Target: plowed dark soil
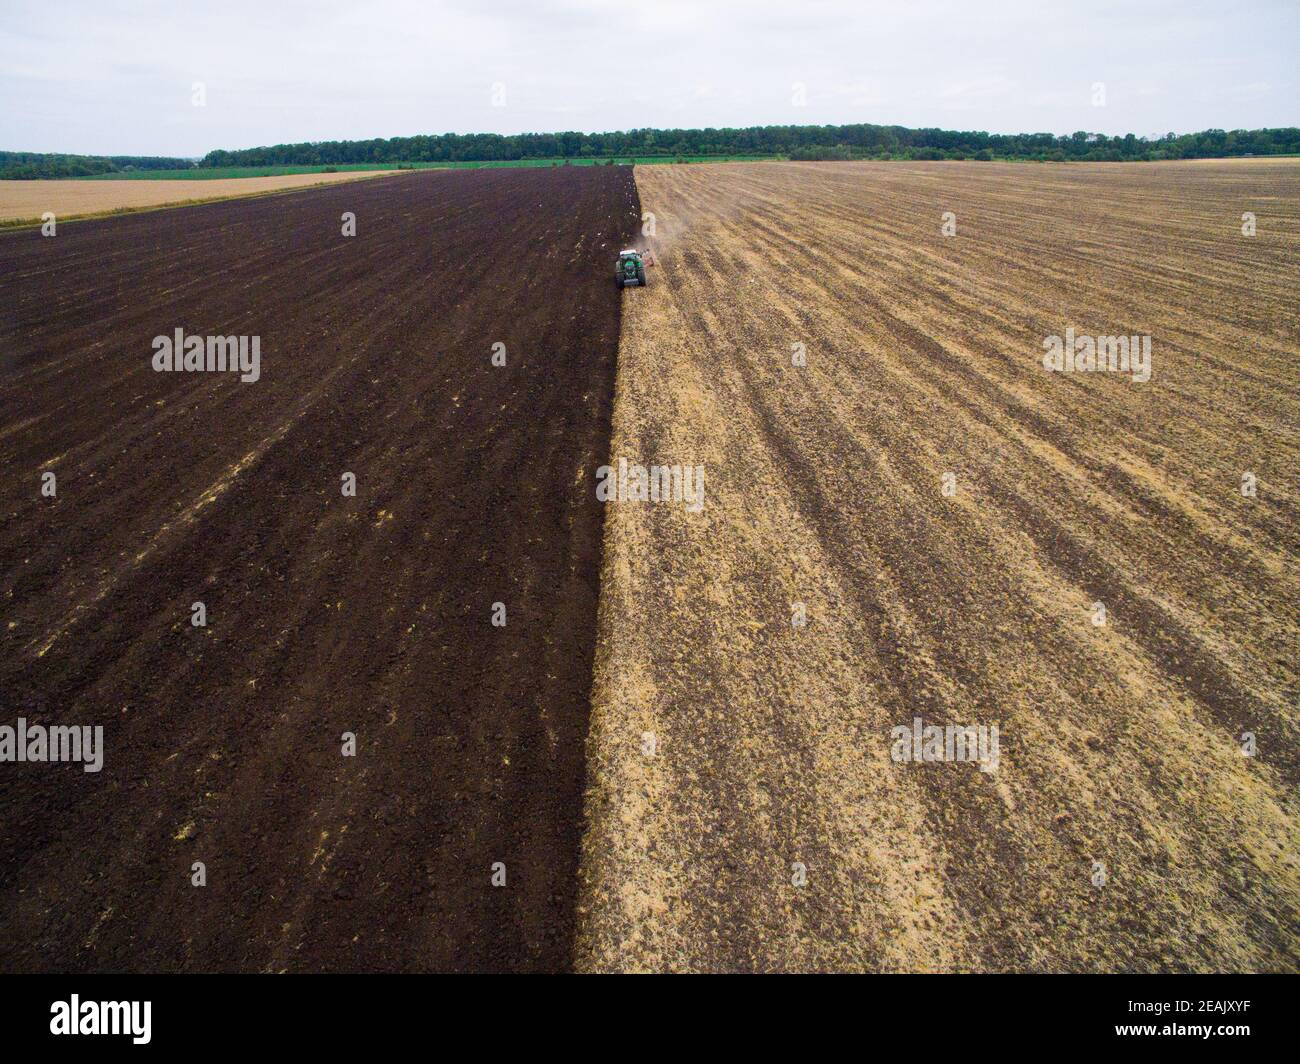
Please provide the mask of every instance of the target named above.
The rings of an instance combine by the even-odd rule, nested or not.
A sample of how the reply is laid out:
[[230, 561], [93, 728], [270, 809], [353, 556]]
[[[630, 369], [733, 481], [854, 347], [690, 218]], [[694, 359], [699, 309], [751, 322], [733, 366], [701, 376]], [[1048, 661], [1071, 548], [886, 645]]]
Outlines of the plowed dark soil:
[[[0, 238], [0, 562], [4, 650], [0, 665], [0, 721], [105, 726], [105, 768], [95, 775], [74, 764], [0, 764], [0, 970], [558, 970], [570, 962], [602, 516], [590, 480], [607, 451], [620, 307], [609, 267], [640, 213], [628, 167], [409, 174], [297, 194], [64, 226], [54, 239], [23, 231]], [[180, 327], [189, 334], [260, 335], [262, 377], [153, 371], [151, 339]], [[57, 497], [41, 497], [42, 472], [57, 474]], [[342, 212], [356, 212], [357, 236], [341, 236]], [[191, 626], [191, 605], [205, 603], [207, 627]], [[341, 756], [343, 732], [356, 733], [356, 757]], [[506, 604], [507, 626], [491, 625], [492, 603]], [[343, 473], [356, 473], [356, 497], [341, 494]], [[505, 863], [506, 886], [492, 886], [492, 863]], [[496, 342], [506, 344], [507, 366], [490, 364]], [[208, 885], [191, 885], [193, 863], [202, 861]]]

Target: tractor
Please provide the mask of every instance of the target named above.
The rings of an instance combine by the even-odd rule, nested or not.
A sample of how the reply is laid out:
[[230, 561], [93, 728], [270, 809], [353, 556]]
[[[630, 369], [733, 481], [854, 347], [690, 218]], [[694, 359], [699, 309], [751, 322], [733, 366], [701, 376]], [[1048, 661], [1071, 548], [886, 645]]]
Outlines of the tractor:
[[641, 252], [634, 249], [630, 249], [619, 252], [616, 268], [616, 281], [620, 289], [630, 286], [639, 286], [643, 287], [647, 284], [645, 267], [646, 263]]

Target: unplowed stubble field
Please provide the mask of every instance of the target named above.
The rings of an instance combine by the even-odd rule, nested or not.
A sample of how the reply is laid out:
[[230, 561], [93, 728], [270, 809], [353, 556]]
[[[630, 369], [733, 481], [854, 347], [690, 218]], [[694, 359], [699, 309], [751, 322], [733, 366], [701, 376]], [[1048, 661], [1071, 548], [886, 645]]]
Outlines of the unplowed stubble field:
[[[1162, 165], [1041, 167], [988, 164], [780, 164], [638, 168], [641, 205], [656, 215], [658, 260], [650, 288], [626, 294], [612, 453], [637, 462], [705, 463], [709, 497], [701, 515], [668, 505], [615, 505], [607, 520], [593, 715], [578, 965], [591, 969], [1294, 969], [1300, 960], [1297, 783], [1298, 544], [1300, 161], [1243, 161]], [[920, 716], [926, 724], [999, 724], [1002, 761], [994, 774], [967, 763], [903, 764], [890, 759], [890, 728]], [[1043, 340], [1071, 328], [1088, 335], [1151, 335], [1154, 373], [1145, 385], [1120, 374], [1063, 375], [1042, 369]], [[1243, 211], [1258, 215], [1257, 236], [1241, 234]], [[808, 627], [791, 626], [794, 604], [807, 604]], [[1256, 497], [1242, 496], [1243, 472], [1259, 478]], [[1257, 735], [1257, 757], [1242, 755], [1245, 731]], [[807, 366], [792, 366], [792, 344], [806, 346]], [[956, 215], [956, 236], [940, 233], [946, 211]]]
[[334, 184], [383, 175], [391, 171], [376, 170], [284, 175], [198, 181], [184, 180], [56, 180], [0, 181], [0, 222], [39, 220], [47, 211], [61, 220], [96, 214], [171, 206]]

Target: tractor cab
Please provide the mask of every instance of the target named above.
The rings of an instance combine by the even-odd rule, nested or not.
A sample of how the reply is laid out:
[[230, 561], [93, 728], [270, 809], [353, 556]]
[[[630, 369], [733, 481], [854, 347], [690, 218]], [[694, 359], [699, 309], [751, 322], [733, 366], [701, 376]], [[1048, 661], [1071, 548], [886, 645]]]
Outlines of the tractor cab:
[[616, 268], [616, 279], [619, 289], [630, 286], [646, 286], [645, 262], [642, 253], [634, 249], [629, 249], [619, 252]]

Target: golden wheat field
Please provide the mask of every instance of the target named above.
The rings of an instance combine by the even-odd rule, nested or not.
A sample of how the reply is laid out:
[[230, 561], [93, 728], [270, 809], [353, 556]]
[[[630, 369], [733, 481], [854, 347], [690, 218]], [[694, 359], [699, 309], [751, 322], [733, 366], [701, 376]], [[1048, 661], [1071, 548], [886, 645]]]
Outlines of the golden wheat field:
[[205, 180], [81, 180], [75, 179], [0, 181], [0, 221], [40, 219], [45, 212], [52, 212], [60, 219], [127, 209], [132, 210], [302, 188], [381, 175], [392, 171], [351, 171]]
[[[749, 164], [637, 167], [641, 207], [654, 215], [650, 288], [626, 292], [611, 459], [705, 466], [705, 506], [621, 505], [607, 514], [589, 764], [577, 965], [588, 970], [1295, 970], [1300, 960], [1299, 702], [1300, 698], [1300, 160], [1050, 166], [968, 163]], [[995, 762], [900, 760], [891, 729], [931, 726], [998, 727]], [[1071, 338], [1149, 337], [1149, 371], [1049, 372], [1043, 357], [1069, 329]]]

